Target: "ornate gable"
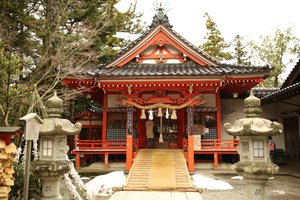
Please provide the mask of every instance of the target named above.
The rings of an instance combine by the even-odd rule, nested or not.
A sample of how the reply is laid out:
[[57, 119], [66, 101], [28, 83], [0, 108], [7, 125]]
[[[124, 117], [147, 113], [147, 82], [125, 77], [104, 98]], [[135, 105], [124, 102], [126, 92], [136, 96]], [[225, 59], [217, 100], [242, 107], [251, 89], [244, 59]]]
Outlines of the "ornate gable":
[[154, 17], [151, 25], [149, 30], [144, 33], [143, 35], [122, 51], [109, 63], [105, 65], [108, 68], [116, 66], [121, 67], [125, 65], [130, 62], [137, 63], [155, 64], [160, 63], [183, 63], [187, 62], [191, 60], [197, 63], [201, 66], [218, 66], [219, 62], [210, 57], [188, 42], [182, 37], [172, 29], [167, 16], [163, 11], [163, 9], [159, 9]]

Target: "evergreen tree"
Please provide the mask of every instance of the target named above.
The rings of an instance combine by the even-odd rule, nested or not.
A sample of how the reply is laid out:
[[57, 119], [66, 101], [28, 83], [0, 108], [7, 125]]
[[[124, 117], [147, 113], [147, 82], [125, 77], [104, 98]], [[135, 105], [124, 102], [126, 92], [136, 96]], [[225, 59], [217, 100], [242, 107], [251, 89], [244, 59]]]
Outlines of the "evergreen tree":
[[230, 60], [232, 57], [230, 53], [226, 52], [225, 53], [225, 49], [229, 47], [229, 46], [221, 35], [221, 33], [218, 29], [216, 24], [206, 12], [204, 17], [206, 17], [207, 18], [206, 23], [207, 32], [205, 37], [206, 41], [204, 44], [200, 45], [200, 48], [209, 55], [216, 59], [221, 61], [224, 60]]
[[[0, 122], [4, 125], [17, 125], [19, 117], [23, 115], [26, 107], [30, 104], [29, 95], [33, 90], [35, 84], [38, 85], [38, 89], [43, 93], [42, 98], [46, 98], [52, 90], [60, 84], [61, 80], [71, 73], [76, 73], [88, 66], [98, 63], [103, 63], [110, 59], [118, 53], [118, 49], [126, 45], [126, 41], [115, 36], [117, 32], [139, 32], [143, 28], [139, 18], [141, 16], [135, 13], [135, 5], [131, 5], [126, 12], [122, 13], [115, 8], [115, 4], [120, 0], [22, 0], [15, 1], [3, 0], [0, 5], [0, 41], [2, 44], [1, 50], [4, 58], [9, 61], [9, 55], [18, 57], [19, 65], [9, 64], [5, 64], [5, 70], [2, 70], [4, 65], [0, 66], [2, 75], [18, 83], [22, 90], [18, 90], [18, 95], [11, 95], [6, 91], [11, 91], [17, 84], [5, 84], [3, 88], [8, 87], [8, 90], [0, 90], [0, 96], [3, 97], [0, 102]], [[22, 106], [15, 106], [16, 98], [20, 99], [22, 97]], [[12, 117], [16, 120], [9, 120], [12, 113], [16, 114]], [[18, 71], [14, 68], [18, 65]]]
[[248, 54], [245, 48], [247, 47], [244, 45], [243, 44], [243, 39], [240, 35], [236, 35], [233, 41], [234, 52], [233, 57], [234, 60], [237, 65], [249, 65], [251, 64], [249, 60], [251, 58], [246, 54]]
[[[274, 36], [266, 35], [268, 36], [261, 37], [261, 42], [259, 43], [252, 42], [251, 45], [254, 51], [263, 62], [267, 63], [270, 67], [270, 73], [268, 78], [264, 82], [264, 86], [269, 87], [276, 87], [274, 88], [280, 87], [281, 83], [279, 75], [283, 72], [287, 64], [294, 62], [300, 55], [300, 46], [299, 39], [292, 35], [291, 28], [289, 28], [283, 31], [279, 29], [275, 32]], [[296, 59], [286, 59], [292, 56]], [[289, 60], [286, 63], [285, 60]]]

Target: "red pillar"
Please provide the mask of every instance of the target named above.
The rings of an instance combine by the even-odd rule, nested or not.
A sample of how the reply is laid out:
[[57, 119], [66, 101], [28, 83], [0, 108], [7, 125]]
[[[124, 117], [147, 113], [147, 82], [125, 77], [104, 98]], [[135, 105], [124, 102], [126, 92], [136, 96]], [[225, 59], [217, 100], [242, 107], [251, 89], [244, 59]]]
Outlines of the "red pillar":
[[133, 155], [132, 152], [133, 154], [132, 148], [133, 150], [132, 143], [132, 139], [133, 141], [132, 135], [127, 135], [126, 144], [126, 150], [127, 148], [126, 155], [126, 171], [129, 171], [131, 169], [132, 163], [132, 159]]
[[193, 117], [194, 119], [193, 107], [189, 106], [188, 108], [187, 106], [187, 123], [188, 129], [187, 127], [188, 141], [188, 166], [189, 172], [194, 172], [194, 139], [192, 127], [194, 123]]
[[109, 156], [108, 152], [105, 152], [104, 155], [104, 168], [109, 168], [109, 163], [108, 158], [109, 160]]
[[218, 153], [216, 152], [214, 152], [214, 168], [218, 168]]
[[189, 134], [188, 137], [188, 168], [189, 172], [194, 172], [194, 136]]
[[[129, 171], [132, 165], [133, 149], [133, 108], [129, 103], [127, 106], [127, 119], [126, 132], [127, 136], [126, 143], [126, 150], [127, 148], [126, 155], [126, 171]], [[132, 97], [131, 95], [127, 98], [129, 100], [127, 101], [132, 101]]]
[[78, 153], [76, 153], [75, 164], [76, 169], [79, 169], [80, 167], [80, 154]]

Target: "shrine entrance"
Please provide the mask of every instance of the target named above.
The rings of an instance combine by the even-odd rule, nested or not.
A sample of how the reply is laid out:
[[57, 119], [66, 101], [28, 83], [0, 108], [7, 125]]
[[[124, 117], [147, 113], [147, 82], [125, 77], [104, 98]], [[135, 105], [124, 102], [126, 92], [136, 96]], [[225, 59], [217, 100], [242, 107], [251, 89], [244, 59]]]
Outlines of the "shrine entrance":
[[178, 138], [183, 138], [178, 134], [183, 134], [178, 131], [177, 124], [179, 123], [177, 119], [167, 119], [163, 117], [155, 117], [153, 120], [154, 125], [153, 129], [154, 135], [154, 144], [153, 148], [158, 149], [172, 149], [179, 148], [178, 145]]

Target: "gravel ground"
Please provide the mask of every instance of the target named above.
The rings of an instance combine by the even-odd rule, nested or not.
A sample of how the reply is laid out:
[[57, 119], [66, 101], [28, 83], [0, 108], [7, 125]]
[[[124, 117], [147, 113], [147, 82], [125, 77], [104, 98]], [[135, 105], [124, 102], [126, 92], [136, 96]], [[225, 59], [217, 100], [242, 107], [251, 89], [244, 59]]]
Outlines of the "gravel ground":
[[[225, 181], [233, 186], [234, 190], [205, 190], [201, 193], [203, 200], [225, 200], [229, 199], [236, 200], [248, 200], [246, 196], [246, 185], [243, 180], [231, 179], [231, 177], [236, 176], [234, 173], [226, 174], [218, 173], [214, 173], [213, 170], [208, 171], [200, 170], [195, 173], [200, 174]], [[300, 200], [300, 178], [288, 175], [275, 175], [273, 179], [269, 180], [266, 184], [266, 200]], [[61, 192], [64, 200], [71, 200], [69, 192], [66, 188], [63, 180], [61, 183]]]
[[[288, 175], [278, 175], [266, 183], [266, 200], [300, 200], [300, 178], [293, 177]], [[220, 190], [205, 190], [201, 193], [204, 200], [222, 200], [226, 199], [243, 200], [247, 200], [246, 195], [246, 183], [242, 180], [235, 180], [231, 179], [232, 175], [214, 175], [214, 179], [215, 178], [225, 181], [229, 183], [233, 186], [234, 190], [228, 190], [224, 191]]]

